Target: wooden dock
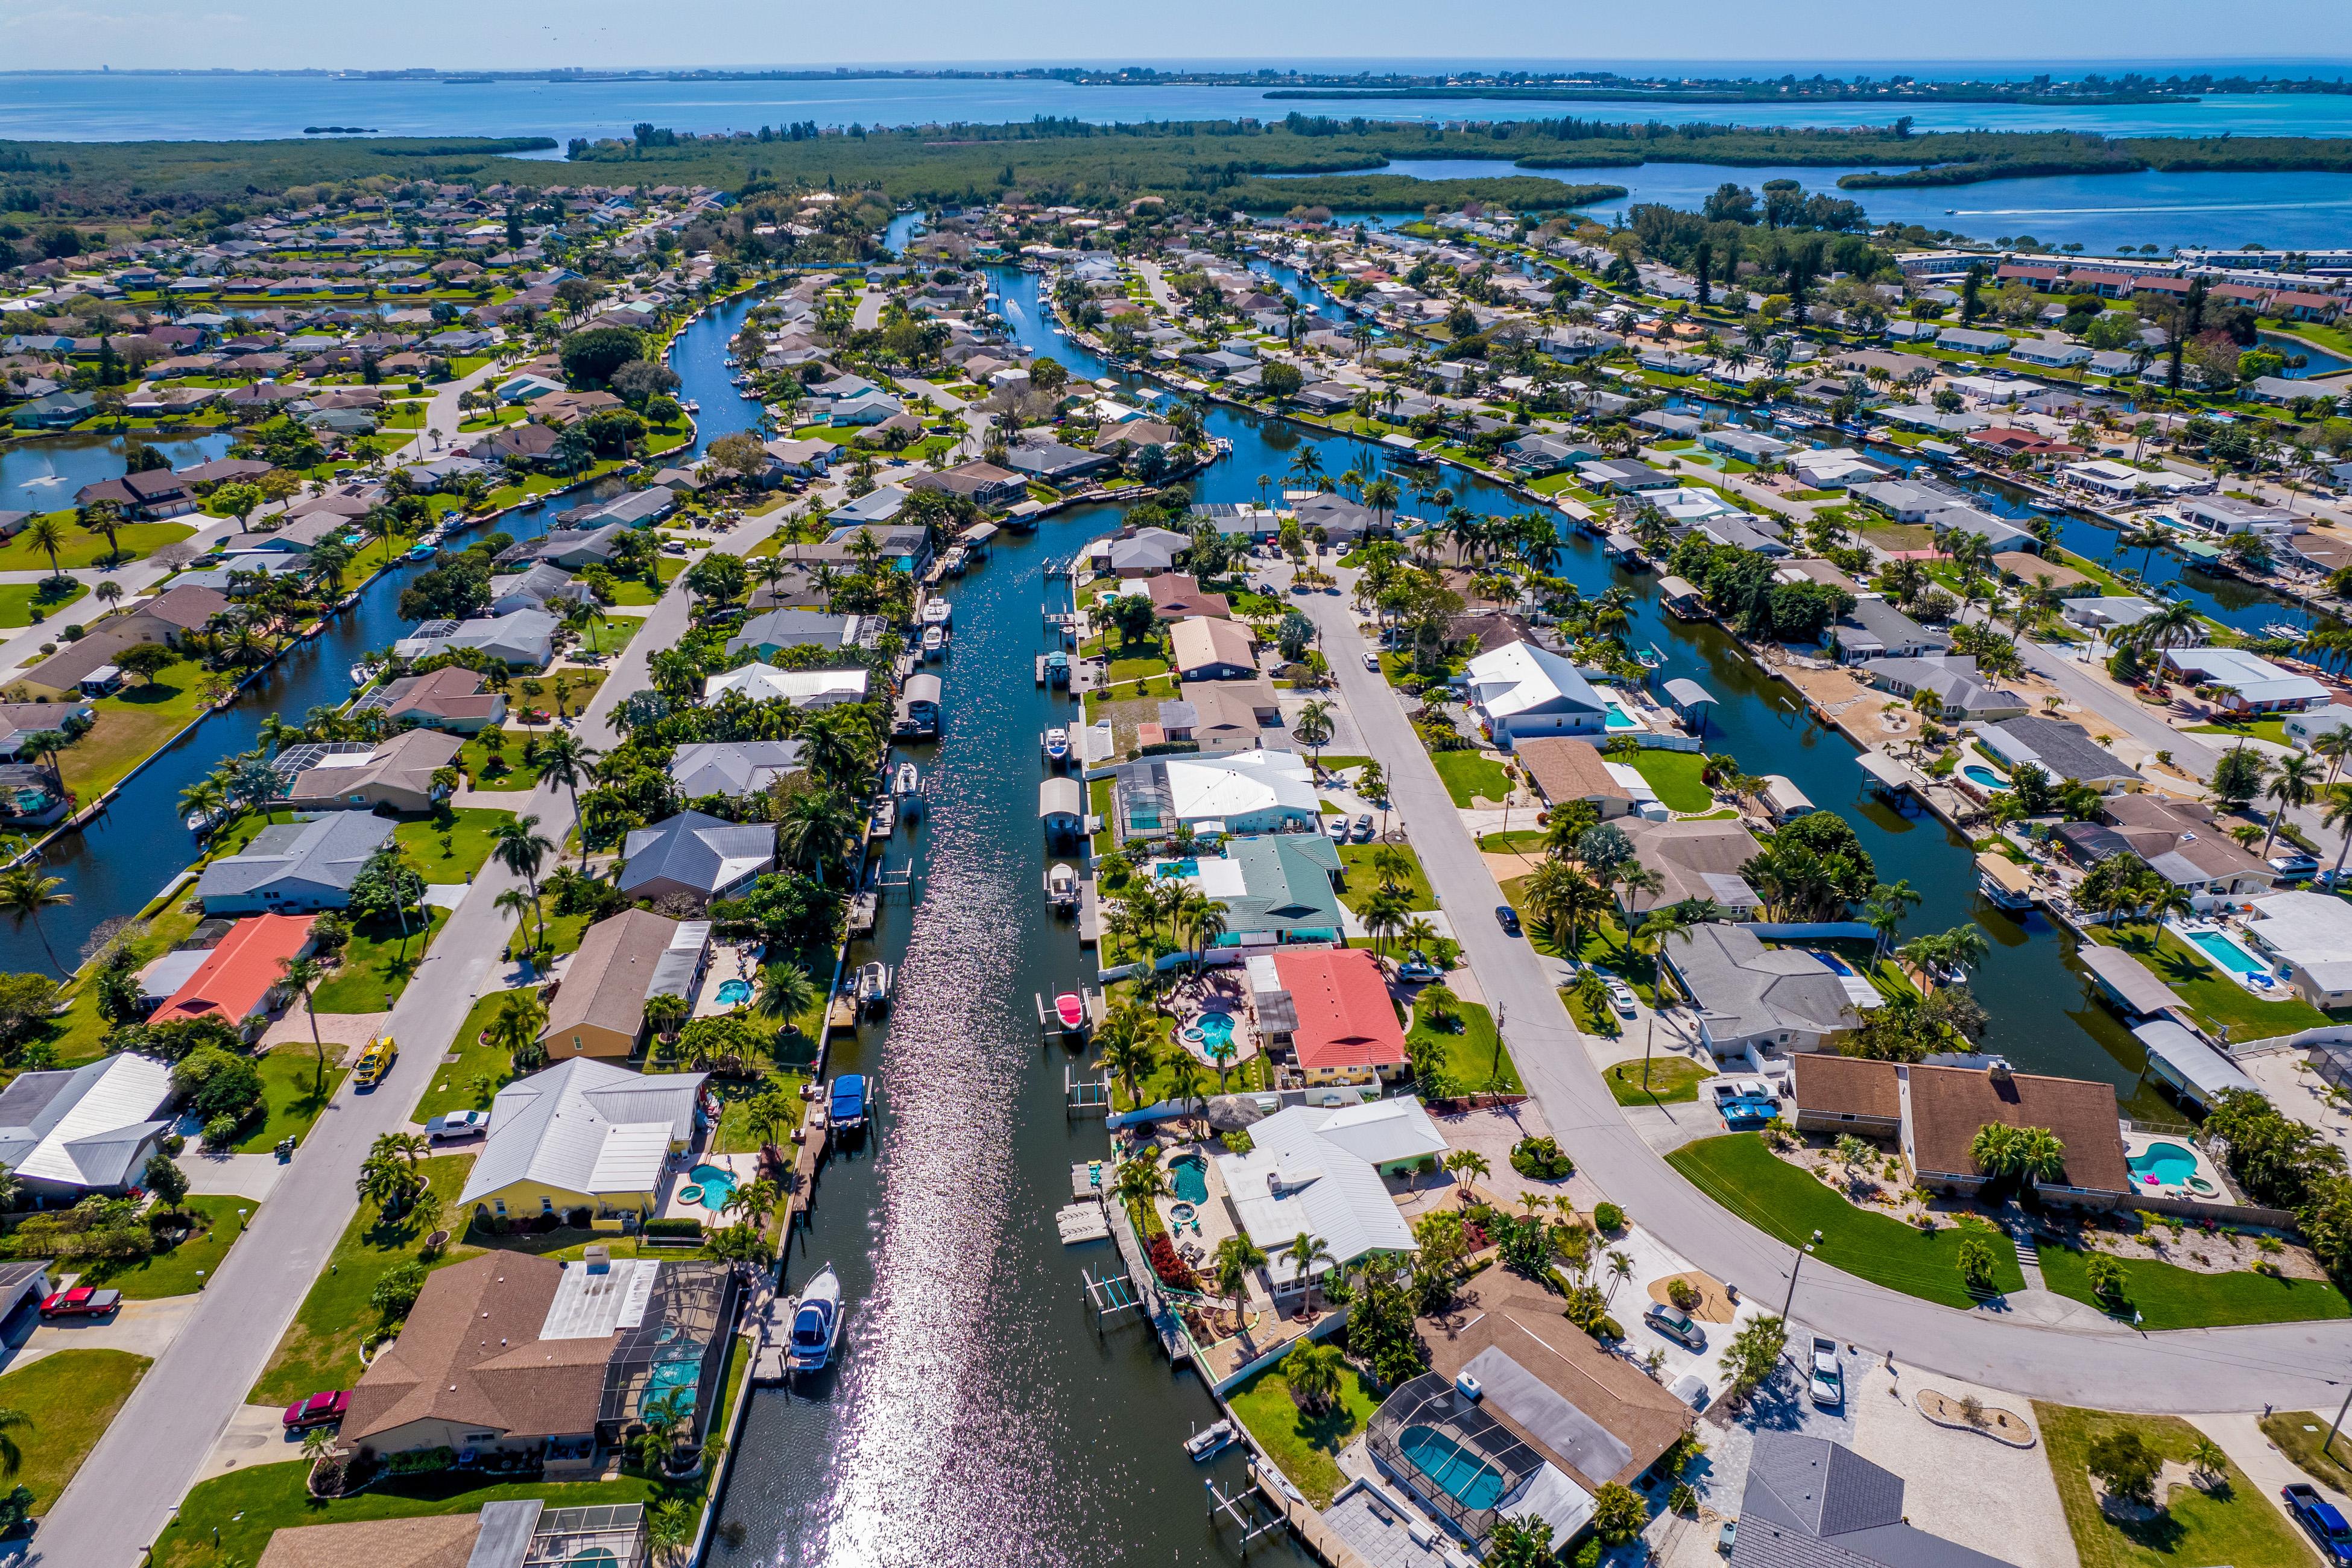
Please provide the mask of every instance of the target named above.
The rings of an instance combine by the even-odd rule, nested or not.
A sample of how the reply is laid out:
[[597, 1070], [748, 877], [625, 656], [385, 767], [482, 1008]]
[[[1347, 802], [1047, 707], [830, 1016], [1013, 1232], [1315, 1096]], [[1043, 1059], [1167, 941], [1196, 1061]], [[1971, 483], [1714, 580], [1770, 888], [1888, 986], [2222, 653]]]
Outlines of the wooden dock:
[[1124, 1264], [1140, 1299], [1140, 1303], [1171, 1363], [1181, 1365], [1190, 1359], [1189, 1340], [1168, 1300], [1122, 1204], [1108, 1203], [1103, 1205]]

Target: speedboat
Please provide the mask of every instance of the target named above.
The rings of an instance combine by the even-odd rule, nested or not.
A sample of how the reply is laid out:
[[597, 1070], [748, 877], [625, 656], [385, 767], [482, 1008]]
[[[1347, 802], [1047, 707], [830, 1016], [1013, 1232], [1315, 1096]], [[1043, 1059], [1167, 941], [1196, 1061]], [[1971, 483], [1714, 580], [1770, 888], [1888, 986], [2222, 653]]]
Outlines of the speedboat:
[[1070, 752], [1070, 742], [1067, 729], [1061, 727], [1055, 727], [1048, 730], [1045, 739], [1045, 750], [1049, 762], [1058, 766], [1066, 762]]
[[926, 601], [921, 615], [921, 623], [927, 626], [936, 625], [943, 627], [951, 625], [951, 603], [944, 597], [934, 597]]
[[922, 657], [927, 660], [934, 660], [943, 657], [946, 646], [946, 635], [944, 629], [936, 624], [925, 627], [921, 641]]
[[1222, 1419], [1194, 1433], [1185, 1440], [1184, 1448], [1196, 1462], [1206, 1460], [1238, 1440], [1238, 1434], [1231, 1419]]
[[917, 764], [910, 761], [903, 761], [896, 770], [893, 784], [893, 794], [902, 801], [919, 797], [920, 794], [920, 774]]
[[1076, 992], [1064, 992], [1055, 998], [1055, 1009], [1064, 1029], [1071, 1032], [1079, 1029], [1085, 1022], [1086, 1013], [1083, 998]]
[[1048, 871], [1047, 885], [1049, 904], [1056, 912], [1066, 913], [1076, 910], [1080, 900], [1078, 883], [1073, 868], [1066, 863], [1056, 863]]
[[866, 1012], [877, 1011], [887, 1006], [890, 994], [891, 975], [889, 966], [878, 961], [872, 961], [862, 966], [856, 973], [856, 996], [860, 1010]]
[[837, 1277], [829, 1262], [806, 1282], [793, 1310], [786, 1358], [787, 1370], [794, 1373], [821, 1372], [829, 1363], [840, 1335], [842, 1318], [842, 1293]]
[[381, 667], [365, 663], [357, 663], [350, 668], [349, 676], [352, 683], [355, 688], [364, 686], [373, 679]]
[[417, 562], [429, 560], [434, 553], [434, 546], [421, 542], [407, 551], [407, 559]]

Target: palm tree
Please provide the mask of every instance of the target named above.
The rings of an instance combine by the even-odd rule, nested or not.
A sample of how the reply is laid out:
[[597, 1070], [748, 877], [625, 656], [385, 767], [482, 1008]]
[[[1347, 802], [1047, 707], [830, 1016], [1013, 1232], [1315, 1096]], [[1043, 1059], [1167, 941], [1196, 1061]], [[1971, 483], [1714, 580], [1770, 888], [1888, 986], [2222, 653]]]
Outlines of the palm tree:
[[1325, 1342], [1301, 1338], [1283, 1359], [1280, 1368], [1284, 1380], [1303, 1408], [1312, 1413], [1329, 1409], [1339, 1395], [1343, 1359], [1338, 1347]]
[[19, 1445], [10, 1434], [16, 1430], [32, 1430], [36, 1425], [32, 1417], [23, 1410], [12, 1407], [0, 1407], [0, 1474], [16, 1475], [21, 1468], [23, 1457]]
[[1311, 699], [1303, 704], [1296, 726], [1297, 737], [1308, 745], [1318, 772], [1320, 750], [1333, 739], [1334, 727], [1331, 718], [1332, 704], [1325, 699]]
[[799, 963], [786, 961], [766, 966], [753, 1010], [763, 1016], [781, 1019], [785, 1028], [799, 1032], [798, 1022], [821, 1000], [809, 972]]
[[2327, 828], [2342, 830], [2344, 838], [2336, 865], [2330, 873], [2329, 881], [2332, 886], [2341, 881], [2347, 856], [2352, 853], [2352, 784], [2328, 785], [2323, 823]]
[[53, 577], [62, 574], [58, 559], [58, 551], [68, 542], [63, 528], [56, 516], [44, 514], [36, 517], [23, 531], [22, 538], [48, 555]]
[[[590, 765], [598, 753], [583, 744], [572, 732], [559, 730], [541, 742], [538, 753], [541, 782], [561, 784], [568, 790], [575, 821], [579, 815], [579, 787], [583, 779], [593, 776]], [[581, 836], [582, 871], [587, 870], [588, 838], [584, 831]]]
[[1249, 1273], [1267, 1261], [1267, 1254], [1245, 1235], [1235, 1233], [1221, 1241], [1213, 1256], [1213, 1276], [1218, 1290], [1233, 1303], [1236, 1333], [1242, 1326], [1242, 1304], [1246, 1297]]
[[38, 918], [42, 910], [72, 902], [72, 895], [58, 890], [65, 886], [64, 879], [42, 874], [37, 863], [28, 861], [0, 872], [0, 909], [8, 914], [16, 930], [21, 930], [27, 920], [31, 921], [51, 965], [61, 975], [70, 974], [58, 962]]
[[[500, 891], [492, 901], [495, 908], [514, 917], [520, 931], [525, 927], [526, 916], [538, 916], [540, 903], [525, 889], [509, 888]], [[544, 942], [543, 919], [540, 937], [534, 940], [532, 951], [536, 952]]]
[[2313, 799], [2317, 764], [2314, 758], [2299, 752], [2280, 758], [2264, 794], [2276, 804], [2259, 858], [2266, 859], [2287, 810], [2303, 807]]
[[510, 872], [524, 878], [534, 903], [539, 898], [538, 874], [547, 854], [557, 849], [554, 842], [536, 830], [541, 820], [535, 814], [502, 822], [494, 832], [492, 854]]
[[1105, 1068], [1118, 1078], [1125, 1086], [1130, 1104], [1140, 1108], [1140, 1081], [1150, 1074], [1157, 1063], [1157, 1047], [1143, 1011], [1132, 1003], [1123, 1002], [1113, 1007], [1097, 1036]]
[[1121, 1203], [1133, 1206], [1147, 1205], [1160, 1197], [1172, 1195], [1173, 1188], [1170, 1178], [1160, 1164], [1160, 1148], [1155, 1143], [1144, 1145], [1138, 1155], [1120, 1163], [1114, 1173], [1112, 1194]]
[[1607, 1255], [1608, 1268], [1611, 1282], [1607, 1295], [1604, 1299], [1604, 1308], [1613, 1298], [1613, 1293], [1619, 1283], [1632, 1277], [1633, 1270], [1633, 1262], [1626, 1253], [1612, 1250]]
[[317, 1023], [312, 994], [314, 985], [325, 975], [325, 965], [315, 957], [305, 955], [278, 960], [282, 984], [293, 985], [299, 991], [313, 1036], [317, 1062], [313, 1096], [323, 1093], [325, 1059], [323, 1044]]
[[1442, 1163], [1448, 1173], [1456, 1177], [1461, 1205], [1466, 1208], [1472, 1196], [1473, 1183], [1487, 1176], [1491, 1171], [1490, 1163], [1484, 1155], [1474, 1150], [1463, 1149], [1450, 1152]]
[[486, 1044], [508, 1053], [513, 1074], [523, 1077], [545, 1062], [545, 1047], [540, 1037], [547, 1020], [547, 1011], [537, 991], [525, 989], [506, 994], [483, 1033]]
[[826, 867], [841, 858], [864, 827], [865, 815], [835, 790], [808, 788], [794, 795], [787, 804], [776, 825], [777, 842], [792, 863], [809, 863], [819, 884], [827, 883]]
[[1294, 1279], [1303, 1289], [1312, 1291], [1312, 1270], [1318, 1262], [1328, 1265], [1335, 1259], [1324, 1239], [1302, 1229], [1283, 1254], [1284, 1259], [1290, 1264]]

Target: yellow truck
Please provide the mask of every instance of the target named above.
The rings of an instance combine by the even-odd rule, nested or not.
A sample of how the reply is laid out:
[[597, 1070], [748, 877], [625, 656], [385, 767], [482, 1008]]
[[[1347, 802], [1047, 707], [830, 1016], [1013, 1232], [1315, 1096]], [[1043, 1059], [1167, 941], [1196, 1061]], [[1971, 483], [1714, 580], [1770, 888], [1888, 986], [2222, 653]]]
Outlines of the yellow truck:
[[370, 1040], [355, 1068], [355, 1080], [361, 1088], [372, 1088], [377, 1085], [390, 1069], [398, 1056], [398, 1047], [389, 1036]]

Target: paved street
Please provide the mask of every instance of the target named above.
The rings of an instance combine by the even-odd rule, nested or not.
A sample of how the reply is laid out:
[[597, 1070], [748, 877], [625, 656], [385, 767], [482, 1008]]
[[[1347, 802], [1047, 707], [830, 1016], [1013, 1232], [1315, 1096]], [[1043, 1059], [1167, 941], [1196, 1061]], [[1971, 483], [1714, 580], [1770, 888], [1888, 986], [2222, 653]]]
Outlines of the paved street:
[[[520, 880], [492, 861], [478, 875], [393, 1011], [390, 1028], [403, 1048], [395, 1067], [379, 1089], [362, 1095], [346, 1084], [314, 1126], [273, 1194], [194, 1307], [192, 1318], [155, 1363], [41, 1526], [26, 1561], [66, 1568], [133, 1563], [163, 1526], [263, 1369], [356, 1208], [357, 1173], [376, 1136], [405, 1127], [477, 996], [507, 983], [500, 955], [511, 924], [494, 900]], [[614, 742], [608, 717], [622, 697], [645, 687], [650, 654], [675, 642], [688, 624], [691, 605], [683, 586], [674, 584], [618, 662], [578, 727], [583, 741], [599, 750]], [[561, 843], [572, 820], [569, 796], [543, 787], [526, 802], [546, 836]], [[765, 539], [786, 515], [782, 510], [748, 520], [713, 548], [741, 554]], [[126, 1494], [121, 1477], [140, 1478]]]
[[[1685, 1182], [1637, 1134], [1610, 1095], [1537, 956], [1524, 941], [1505, 937], [1490, 912], [1503, 899], [1391, 689], [1361, 667], [1366, 643], [1342, 595], [1292, 599], [1319, 625], [1324, 650], [1371, 754], [1380, 761], [1441, 907], [1448, 911], [1481, 990], [1496, 1007], [1523, 1079], [1581, 1172], [1673, 1248], [1748, 1294], [1777, 1300], [1785, 1291], [1791, 1250], [1738, 1220]], [[2333, 1384], [2352, 1370], [2352, 1323], [2295, 1323], [2149, 1335], [2071, 1332], [1927, 1303], [1814, 1263], [1802, 1269], [1792, 1315], [1800, 1321], [1916, 1366], [2043, 1398], [2126, 1409], [2199, 1412], [2242, 1410], [2270, 1402], [2294, 1408], [2329, 1399]]]

